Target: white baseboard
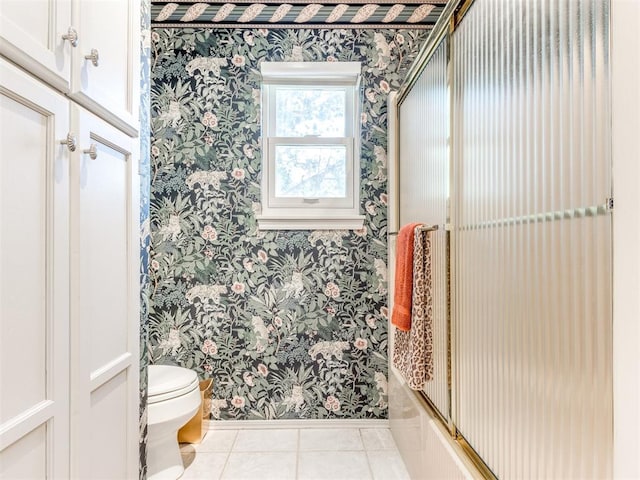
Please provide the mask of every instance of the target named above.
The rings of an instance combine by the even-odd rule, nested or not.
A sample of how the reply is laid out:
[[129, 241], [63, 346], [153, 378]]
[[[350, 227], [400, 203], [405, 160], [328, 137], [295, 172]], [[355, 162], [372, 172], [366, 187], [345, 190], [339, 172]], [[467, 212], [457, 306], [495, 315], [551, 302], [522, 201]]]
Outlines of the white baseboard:
[[342, 420], [306, 419], [284, 419], [280, 420], [209, 420], [209, 430], [230, 430], [253, 429], [298, 429], [321, 428], [389, 428], [389, 421], [386, 419], [346, 419]]

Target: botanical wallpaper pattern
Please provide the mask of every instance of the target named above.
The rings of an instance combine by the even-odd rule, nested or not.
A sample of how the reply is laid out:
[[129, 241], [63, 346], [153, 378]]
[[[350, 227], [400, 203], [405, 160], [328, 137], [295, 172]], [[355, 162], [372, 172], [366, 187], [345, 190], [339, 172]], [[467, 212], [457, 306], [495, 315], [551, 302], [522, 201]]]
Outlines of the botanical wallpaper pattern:
[[140, 412], [139, 427], [140, 431], [139, 440], [139, 479], [144, 480], [146, 476], [147, 414], [147, 391], [148, 339], [149, 275], [150, 223], [149, 217], [150, 197], [150, 66], [151, 59], [150, 38], [150, 0], [143, 0], [139, 3], [141, 7], [140, 84], [140, 158], [139, 162], [140, 176], [140, 217], [141, 237], [140, 252], [141, 256], [140, 269], [141, 306], [140, 331]]
[[[417, 30], [267, 29], [156, 29], [152, 33], [151, 124], [151, 238], [149, 329], [149, 355], [152, 363], [173, 363], [193, 369], [202, 377], [213, 377], [212, 417], [216, 419], [364, 419], [387, 418], [387, 179], [386, 175], [387, 93], [397, 88], [428, 32]], [[363, 74], [361, 128], [361, 211], [366, 217], [364, 228], [356, 231], [259, 231], [255, 216], [260, 210], [261, 153], [260, 136], [260, 61], [277, 61], [361, 61]]]

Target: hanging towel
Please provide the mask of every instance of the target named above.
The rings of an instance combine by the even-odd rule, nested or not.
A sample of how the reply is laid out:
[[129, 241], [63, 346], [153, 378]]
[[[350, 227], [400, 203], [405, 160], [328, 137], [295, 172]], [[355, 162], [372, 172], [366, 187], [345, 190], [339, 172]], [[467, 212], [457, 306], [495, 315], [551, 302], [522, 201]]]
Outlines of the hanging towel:
[[432, 276], [431, 237], [433, 231], [423, 231], [416, 228], [414, 234], [413, 277], [413, 287], [411, 313], [412, 317], [410, 331], [394, 329], [393, 364], [400, 372], [412, 390], [422, 390], [426, 382], [433, 378], [433, 333], [432, 329], [433, 319], [433, 293]]
[[403, 331], [409, 331], [411, 324], [412, 292], [413, 276], [414, 236], [417, 226], [423, 225], [420, 223], [411, 223], [402, 227], [398, 233], [397, 244], [396, 259], [394, 303], [391, 321], [394, 326]]

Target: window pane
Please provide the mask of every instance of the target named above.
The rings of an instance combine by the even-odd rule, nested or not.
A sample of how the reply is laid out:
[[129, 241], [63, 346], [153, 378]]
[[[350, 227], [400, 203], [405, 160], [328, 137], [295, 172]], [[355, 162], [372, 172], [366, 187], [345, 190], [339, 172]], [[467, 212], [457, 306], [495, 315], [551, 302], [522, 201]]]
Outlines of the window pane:
[[345, 137], [346, 93], [344, 89], [310, 87], [298, 86], [296, 87], [277, 87], [276, 92], [276, 131], [275, 136], [282, 137], [298, 137], [308, 135], [316, 135], [322, 137]]
[[346, 198], [346, 147], [342, 145], [320, 146], [304, 146], [276, 145], [275, 150], [275, 197], [284, 197], [325, 198]]

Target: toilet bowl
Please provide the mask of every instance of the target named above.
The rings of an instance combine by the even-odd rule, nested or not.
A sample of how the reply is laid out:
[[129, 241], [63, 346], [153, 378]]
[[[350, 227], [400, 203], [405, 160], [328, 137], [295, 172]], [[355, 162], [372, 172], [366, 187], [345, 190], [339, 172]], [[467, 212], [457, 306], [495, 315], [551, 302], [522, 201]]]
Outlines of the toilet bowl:
[[177, 431], [190, 420], [199, 408], [201, 401], [198, 377], [194, 371], [181, 367], [161, 365], [149, 365], [148, 370], [148, 402], [147, 479], [152, 480], [178, 479], [182, 474], [184, 469], [177, 439]]

